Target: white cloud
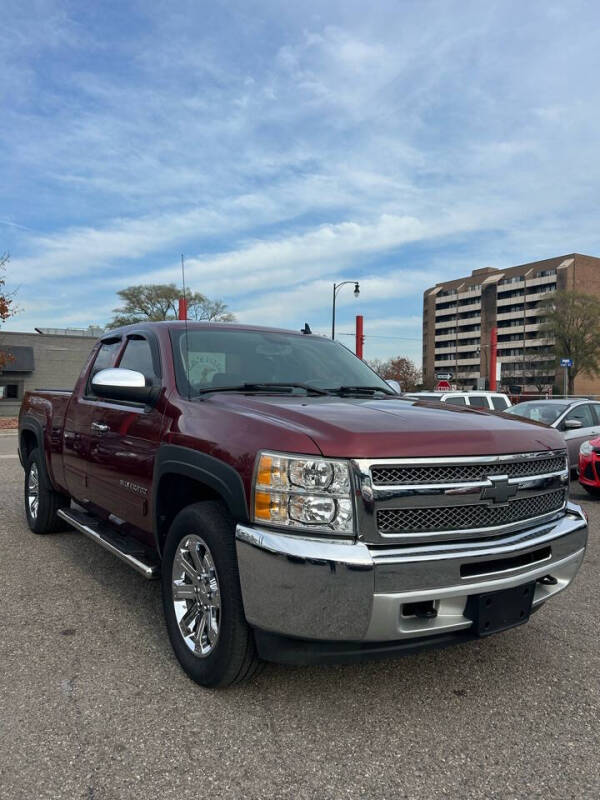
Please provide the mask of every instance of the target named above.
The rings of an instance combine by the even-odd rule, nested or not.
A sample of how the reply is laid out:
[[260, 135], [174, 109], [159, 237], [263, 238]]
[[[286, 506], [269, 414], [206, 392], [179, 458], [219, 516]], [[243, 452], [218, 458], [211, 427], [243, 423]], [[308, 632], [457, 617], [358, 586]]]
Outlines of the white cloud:
[[[188, 283], [224, 299], [245, 319], [284, 322], [305, 309], [326, 329], [331, 281], [359, 276], [370, 327], [382, 336], [409, 330], [398, 321], [420, 316], [422, 287], [485, 264], [511, 264], [574, 250], [600, 252], [597, 218], [599, 90], [598, 11], [580, 6], [565, 26], [562, 6], [534, 9], [513, 2], [409, 3], [280, 4], [265, 0], [262, 13], [250, 15], [242, 3], [217, 4], [208, 16], [190, 0], [175, 8], [169, 1], [120, 7], [119, 25], [109, 13], [94, 17], [86, 6], [54, 0], [36, 0], [36, 15], [16, 0], [9, 0], [8, 24], [0, 31], [5, 117], [0, 133], [0, 167], [4, 176], [0, 210], [0, 250], [11, 249], [10, 273], [21, 286], [22, 322], [46, 313], [65, 319], [87, 311], [86, 295], [94, 298], [90, 314], [111, 313], [117, 288], [145, 280], [179, 280], [178, 253], [187, 253]], [[352, 315], [353, 299], [341, 292], [339, 313]], [[68, 291], [76, 310], [61, 298]]]
[[[252, 242], [240, 248], [203, 259], [191, 258], [186, 261], [187, 279], [200, 282], [207, 291], [215, 291], [226, 279], [234, 280], [236, 292], [263, 290], [274, 283], [284, 286], [288, 284], [304, 284], [308, 278], [327, 274], [336, 276], [345, 268], [361, 266], [370, 256], [385, 254], [411, 242], [428, 240], [461, 230], [468, 230], [477, 223], [464, 214], [452, 213], [445, 218], [425, 223], [412, 217], [384, 215], [370, 223], [344, 222], [333, 225], [322, 225], [305, 233]], [[366, 279], [385, 296], [388, 279], [393, 272], [381, 278], [373, 277]], [[160, 271], [149, 275], [150, 280], [165, 280], [172, 271]]]

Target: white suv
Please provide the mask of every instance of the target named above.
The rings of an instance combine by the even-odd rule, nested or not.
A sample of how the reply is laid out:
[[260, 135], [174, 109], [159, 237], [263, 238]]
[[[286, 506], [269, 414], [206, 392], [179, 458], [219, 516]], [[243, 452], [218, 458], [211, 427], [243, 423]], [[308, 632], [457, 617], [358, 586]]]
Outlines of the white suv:
[[506, 394], [483, 391], [478, 391], [464, 392], [452, 391], [450, 392], [418, 392], [405, 394], [404, 397], [409, 399], [430, 400], [464, 406], [468, 406], [487, 410], [498, 411], [504, 411], [511, 406], [510, 400]]

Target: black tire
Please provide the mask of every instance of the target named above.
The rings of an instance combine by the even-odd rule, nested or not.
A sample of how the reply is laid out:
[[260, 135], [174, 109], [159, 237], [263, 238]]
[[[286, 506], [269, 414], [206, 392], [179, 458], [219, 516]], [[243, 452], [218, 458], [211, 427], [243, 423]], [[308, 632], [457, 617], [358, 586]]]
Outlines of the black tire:
[[[165, 544], [161, 569], [163, 605], [167, 629], [174, 652], [184, 670], [191, 679], [205, 687], [222, 688], [246, 680], [255, 674], [261, 663], [257, 657], [253, 633], [246, 621], [243, 607], [235, 547], [235, 525], [224, 507], [216, 501], [205, 501], [186, 507], [175, 518], [169, 530]], [[218, 636], [212, 650], [206, 655], [197, 655], [186, 642], [179, 626], [174, 603], [173, 566], [180, 547], [188, 536], [200, 537], [208, 548], [213, 561], [218, 583], [220, 608], [218, 612]], [[190, 610], [195, 601], [190, 599], [183, 601]]]
[[[39, 535], [57, 532], [68, 528], [67, 523], [57, 516], [58, 509], [70, 506], [70, 498], [66, 495], [55, 490], [51, 485], [47, 476], [45, 462], [43, 454], [39, 448], [35, 448], [29, 455], [25, 468], [24, 494], [25, 508], [28, 525], [32, 532]], [[35, 475], [37, 475], [38, 500], [37, 507], [30, 504], [31, 490]]]
[[594, 497], [599, 498], [600, 496], [600, 487], [595, 486], [591, 486], [586, 484], [579, 483], [585, 489], [587, 493]]

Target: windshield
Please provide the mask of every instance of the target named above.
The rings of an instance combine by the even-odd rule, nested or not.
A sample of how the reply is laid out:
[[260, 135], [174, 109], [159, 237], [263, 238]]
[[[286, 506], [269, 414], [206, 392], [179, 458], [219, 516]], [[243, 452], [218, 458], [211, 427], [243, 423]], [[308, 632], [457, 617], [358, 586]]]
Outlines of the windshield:
[[[264, 331], [219, 328], [214, 330], [208, 329], [172, 330], [171, 334], [178, 391], [184, 396], [195, 396], [207, 390], [231, 387], [241, 388], [246, 384], [277, 384], [282, 385], [298, 384], [323, 390], [333, 390], [348, 386], [357, 391], [362, 387], [391, 394], [391, 388], [363, 362], [342, 345], [325, 338]], [[290, 386], [290, 391], [301, 389]]]
[[568, 404], [539, 401], [532, 401], [518, 404], [506, 409], [506, 413], [516, 415], [523, 418], [549, 425], [555, 422], [558, 418], [567, 408]]

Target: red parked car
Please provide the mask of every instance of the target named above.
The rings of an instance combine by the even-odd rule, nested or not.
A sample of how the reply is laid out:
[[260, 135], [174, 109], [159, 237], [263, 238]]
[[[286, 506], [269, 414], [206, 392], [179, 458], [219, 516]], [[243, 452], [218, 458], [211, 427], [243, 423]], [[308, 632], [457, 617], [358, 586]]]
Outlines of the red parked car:
[[583, 443], [580, 448], [579, 457], [579, 482], [588, 493], [595, 496], [600, 496], [600, 437], [599, 437]]

